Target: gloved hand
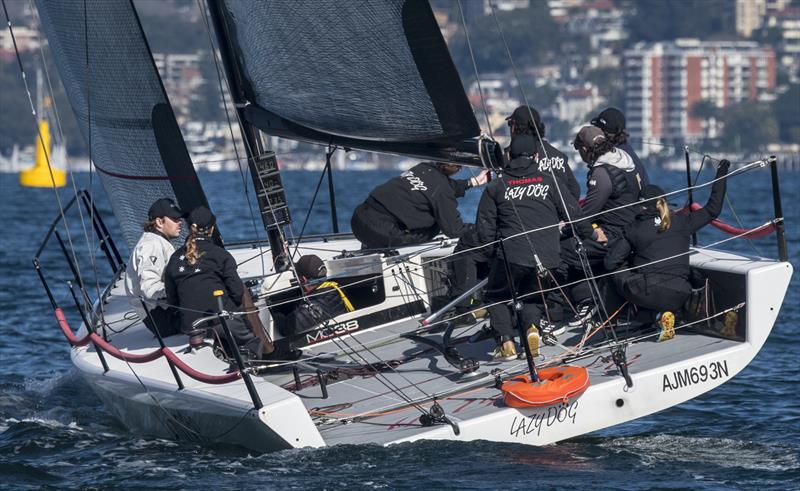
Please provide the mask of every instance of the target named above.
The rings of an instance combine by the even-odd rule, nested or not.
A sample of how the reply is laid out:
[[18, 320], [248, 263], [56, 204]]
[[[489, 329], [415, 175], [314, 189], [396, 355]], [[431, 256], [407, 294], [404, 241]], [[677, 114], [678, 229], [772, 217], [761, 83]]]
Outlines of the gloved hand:
[[718, 177], [726, 175], [730, 166], [730, 161], [726, 159], [724, 159], [719, 162], [717, 169], [716, 176]]
[[471, 178], [469, 182], [471, 187], [475, 187], [480, 186], [486, 184], [488, 177], [488, 170], [484, 169], [478, 175]]

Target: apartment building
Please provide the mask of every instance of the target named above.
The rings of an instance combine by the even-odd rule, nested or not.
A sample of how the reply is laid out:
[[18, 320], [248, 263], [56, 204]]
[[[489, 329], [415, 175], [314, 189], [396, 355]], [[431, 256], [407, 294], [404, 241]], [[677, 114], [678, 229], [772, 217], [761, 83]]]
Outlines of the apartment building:
[[692, 39], [681, 39], [676, 41], [647, 44], [641, 43], [624, 52], [624, 75], [626, 95], [625, 106], [628, 130], [637, 144], [641, 140], [680, 145], [685, 142], [716, 135], [714, 122], [691, 116], [692, 109], [699, 101], [708, 101], [718, 108], [745, 101], [768, 98], [775, 92], [776, 62], [774, 49], [748, 41], [717, 42]]

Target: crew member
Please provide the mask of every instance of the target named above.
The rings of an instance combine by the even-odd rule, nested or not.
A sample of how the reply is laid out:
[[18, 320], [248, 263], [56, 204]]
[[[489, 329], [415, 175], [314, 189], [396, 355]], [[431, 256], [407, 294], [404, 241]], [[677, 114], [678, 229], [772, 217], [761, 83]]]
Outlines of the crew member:
[[628, 142], [629, 134], [625, 131], [626, 121], [624, 114], [618, 109], [613, 107], [609, 107], [599, 113], [597, 117], [594, 118], [589, 122], [603, 131], [607, 139], [613, 143], [615, 147], [625, 151], [632, 159], [639, 175], [642, 187], [649, 184], [649, 178], [645, 168], [640, 158]]
[[354, 212], [351, 221], [352, 232], [365, 248], [392, 248], [419, 244], [429, 241], [440, 232], [451, 238], [458, 238], [471, 229], [472, 224], [464, 224], [457, 208], [457, 198], [463, 197], [467, 189], [484, 184], [487, 179], [487, 170], [468, 180], [455, 180], [450, 177], [459, 171], [462, 166], [440, 162], [423, 162], [374, 189], [365, 202], [358, 206]]
[[354, 307], [336, 281], [325, 281], [328, 272], [323, 261], [317, 255], [303, 255], [294, 266], [304, 292], [304, 299], [298, 302], [287, 316], [273, 309], [272, 316], [279, 331], [284, 336], [289, 336], [307, 331], [317, 325], [323, 324], [342, 314], [353, 311]]
[[[179, 332], [175, 310], [159, 303], [166, 299], [165, 287], [163, 277], [164, 269], [175, 249], [170, 241], [179, 237], [181, 233], [181, 220], [184, 216], [183, 211], [170, 198], [162, 198], [155, 201], [149, 209], [147, 220], [143, 226], [144, 232], [133, 249], [126, 272], [125, 289], [130, 301], [148, 328], [155, 333], [156, 325], [160, 334], [165, 337]], [[144, 299], [150, 314], [144, 310], [140, 299]]]
[[[198, 319], [218, 312], [217, 298], [212, 294], [217, 290], [223, 290], [223, 308], [230, 312], [240, 311], [245, 291], [243, 283], [238, 274], [236, 262], [230, 253], [214, 243], [212, 237], [217, 219], [206, 206], [199, 206], [189, 214], [190, 232], [185, 244], [172, 255], [165, 269], [165, 285], [167, 300], [170, 304], [180, 306], [181, 329], [185, 334], [193, 330], [192, 323]], [[261, 358], [267, 351], [272, 353], [272, 347], [264, 346], [261, 339], [255, 335], [241, 316], [234, 316], [226, 321], [237, 345], [246, 349], [251, 357]], [[220, 321], [216, 320], [203, 325], [201, 328], [213, 328], [222, 340], [226, 339]]]
[[[507, 301], [512, 297], [512, 287], [524, 304], [521, 322], [525, 326], [539, 326], [542, 313], [543, 299], [542, 294], [526, 295], [548, 285], [550, 279], [547, 270], [555, 268], [559, 265], [559, 221], [581, 216], [577, 204], [570, 200], [562, 200], [557, 194], [555, 181], [549, 172], [540, 171], [537, 162], [537, 143], [531, 135], [518, 135], [512, 141], [509, 151], [511, 159], [506, 165], [502, 175], [489, 184], [482, 195], [477, 214], [476, 227], [479, 240], [485, 244], [499, 239], [503, 241], [491, 266], [485, 297], [488, 303]], [[505, 302], [488, 307], [493, 329], [501, 338], [493, 354], [494, 359], [507, 360], [517, 356], [513, 338], [515, 334], [510, 307]], [[575, 226], [580, 236], [586, 238], [593, 234], [588, 223], [578, 221]]]
[[[539, 112], [533, 107], [523, 105], [516, 108], [510, 117], [506, 117], [512, 138], [517, 135], [530, 135], [537, 141], [541, 140], [542, 150], [537, 153], [536, 162], [540, 171], [548, 174], [552, 170], [557, 177], [561, 177], [570, 195], [577, 201], [580, 197], [580, 187], [569, 165], [567, 156], [552, 145], [545, 138], [545, 126], [541, 119]], [[562, 188], [562, 193], [567, 194]]]
[[618, 293], [633, 304], [652, 313], [660, 313], [655, 317], [660, 330], [659, 341], [673, 338], [674, 332], [675, 312], [681, 308], [691, 294], [689, 249], [691, 235], [720, 215], [726, 189], [726, 177], [730, 162], [726, 159], [719, 163], [709, 199], [704, 208], [684, 214], [676, 214], [670, 210], [664, 198], [665, 192], [658, 186], [648, 185], [642, 190], [639, 214], [633, 222], [627, 226], [621, 239], [612, 244], [604, 261], [606, 269], [611, 271], [632, 266], [634, 270], [617, 272], [613, 277], [613, 283]]
[[[621, 236], [626, 225], [633, 221], [636, 213], [632, 204], [637, 202], [640, 190], [640, 181], [631, 157], [625, 151], [615, 147], [599, 128], [592, 126], [585, 126], [578, 133], [573, 144], [589, 168], [587, 176], [587, 194], [581, 208], [582, 215], [590, 219], [597, 229], [597, 240], [583, 241], [583, 248], [590, 267], [602, 270], [603, 258], [607, 252], [607, 246]], [[585, 265], [579, 255], [576, 242], [573, 238], [562, 243], [562, 257], [564, 263], [558, 276], [571, 284], [585, 276]], [[573, 286], [571, 294], [577, 312], [569, 325], [576, 326], [586, 321], [594, 312], [595, 307], [589, 282], [585, 281]]]

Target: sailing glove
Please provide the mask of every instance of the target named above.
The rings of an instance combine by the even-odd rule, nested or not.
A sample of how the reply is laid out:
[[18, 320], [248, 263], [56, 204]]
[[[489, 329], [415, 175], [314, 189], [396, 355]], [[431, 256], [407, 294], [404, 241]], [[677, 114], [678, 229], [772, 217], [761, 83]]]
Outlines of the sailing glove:
[[719, 162], [717, 169], [716, 176], [719, 177], [726, 175], [730, 166], [730, 161], [726, 159], [724, 159]]

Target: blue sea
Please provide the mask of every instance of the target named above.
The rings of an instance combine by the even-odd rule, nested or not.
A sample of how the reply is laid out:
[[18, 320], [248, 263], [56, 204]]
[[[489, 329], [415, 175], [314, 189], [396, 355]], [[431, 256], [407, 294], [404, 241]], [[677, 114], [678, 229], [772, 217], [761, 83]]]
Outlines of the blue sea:
[[[20, 188], [16, 175], [1, 174], [0, 200], [4, 223], [0, 253], [0, 489], [186, 489], [209, 488], [276, 489], [760, 489], [800, 489], [800, 398], [798, 392], [800, 333], [800, 275], [796, 273], [770, 338], [750, 366], [725, 385], [690, 402], [630, 423], [542, 448], [483, 442], [429, 442], [391, 446], [340, 446], [315, 450], [301, 449], [261, 455], [239, 448], [206, 446], [151, 438], [132, 433], [108, 414], [89, 386], [84, 385], [69, 361], [69, 347], [55, 324], [50, 306], [30, 262], [58, 207], [52, 190]], [[239, 172], [201, 173], [201, 178], [227, 241], [251, 238], [254, 232], [243, 180]], [[773, 217], [772, 196], [768, 169], [759, 169], [731, 179], [729, 195], [739, 220], [751, 228]], [[348, 231], [351, 212], [372, 187], [395, 173], [389, 171], [335, 172], [339, 220], [342, 231]], [[800, 173], [784, 172], [781, 177], [789, 250], [795, 269], [800, 263]], [[316, 172], [298, 171], [282, 173], [294, 220], [293, 233], [299, 233], [319, 176]], [[322, 233], [331, 231], [327, 186], [323, 185], [305, 233]], [[749, 243], [741, 239], [725, 243], [723, 248], [777, 257], [774, 235]], [[77, 186], [91, 188], [112, 232], [117, 229], [96, 176], [75, 174]], [[48, 270], [59, 284], [58, 299], [64, 306], [72, 303], [64, 290], [65, 266], [55, 250], [46, 254]], [[651, 179], [666, 189], [685, 187], [685, 173], [651, 170]], [[461, 203], [463, 216], [472, 221], [480, 194], [473, 189]], [[700, 232], [701, 245], [726, 237], [710, 229]], [[82, 263], [91, 289], [102, 288], [105, 277], [96, 282], [89, 266]], [[82, 233], [70, 236], [80, 250], [87, 249]], [[736, 218], [727, 206], [722, 218], [735, 224]], [[73, 195], [70, 187], [60, 190], [65, 201]], [[708, 193], [700, 191], [694, 199], [702, 203]], [[711, 179], [711, 169], [700, 176], [700, 181]]]

